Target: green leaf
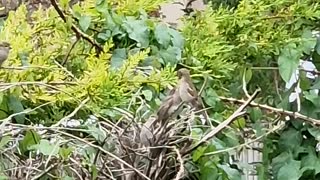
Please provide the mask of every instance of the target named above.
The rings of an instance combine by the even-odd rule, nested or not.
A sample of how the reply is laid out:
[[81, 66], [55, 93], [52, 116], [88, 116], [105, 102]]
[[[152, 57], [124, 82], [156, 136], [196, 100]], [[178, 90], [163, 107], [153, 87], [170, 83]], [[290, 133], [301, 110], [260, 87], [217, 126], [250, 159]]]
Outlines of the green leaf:
[[320, 35], [318, 38], [317, 36], [317, 41], [316, 45], [315, 50], [319, 56], [320, 54]]
[[228, 179], [233, 180], [241, 180], [241, 176], [240, 172], [235, 169], [234, 169], [227, 165], [222, 165], [218, 164], [217, 166], [222, 169], [223, 169], [226, 174], [227, 174], [228, 178]]
[[0, 92], [0, 103], [1, 105], [4, 99], [4, 93], [2, 92]]
[[290, 159], [292, 159], [292, 154], [286, 151], [283, 151], [281, 154], [276, 157], [272, 159], [271, 167], [272, 167], [273, 174], [278, 174], [279, 169], [284, 166], [287, 162], [289, 162]]
[[60, 158], [61, 156], [63, 160], [67, 160], [69, 157], [69, 155], [71, 155], [74, 149], [70, 147], [65, 148], [63, 147], [61, 148], [60, 148], [59, 152]]
[[220, 175], [221, 177], [221, 175], [215, 167], [213, 164], [212, 166], [208, 166], [202, 167], [200, 169], [200, 178], [198, 179], [205, 180], [214, 180], [219, 178]]
[[298, 161], [291, 159], [291, 160], [279, 169], [277, 176], [277, 180], [299, 180], [299, 179], [302, 174], [300, 171], [300, 167], [301, 163], [302, 162]]
[[153, 94], [151, 90], [143, 90], [142, 93], [147, 101], [151, 101], [153, 96]]
[[146, 21], [139, 20], [135, 20], [132, 18], [128, 18], [128, 20], [124, 21], [124, 23], [123, 25], [128, 34], [130, 39], [134, 40], [138, 43], [137, 46], [139, 47], [146, 48], [149, 44], [149, 30], [145, 22]]
[[11, 137], [9, 136], [5, 136], [1, 138], [0, 145], [0, 150], [10, 141]]
[[[20, 113], [20, 112], [24, 111], [24, 108], [20, 100], [20, 99], [13, 95], [9, 95], [8, 104], [10, 112], [11, 110], [14, 113]], [[16, 120], [19, 124], [24, 124], [25, 120], [25, 114], [22, 114], [14, 116]]]
[[295, 130], [294, 128], [290, 128], [282, 133], [279, 140], [279, 145], [282, 150], [290, 150], [294, 151], [295, 149], [301, 145], [302, 141], [302, 136], [300, 132], [300, 131]]
[[320, 161], [319, 157], [315, 154], [314, 149], [313, 149], [310, 147], [307, 152], [308, 152], [308, 155], [303, 157], [301, 161], [301, 172], [303, 172], [307, 170], [315, 170], [315, 174], [316, 174], [320, 173]]
[[165, 48], [168, 48], [169, 44], [171, 40], [171, 37], [169, 31], [168, 32], [168, 27], [164, 24], [158, 24], [155, 29], [155, 37], [156, 39], [159, 43], [160, 44]]
[[311, 89], [320, 89], [320, 77], [317, 77], [313, 85], [312, 87], [311, 85]]
[[262, 118], [262, 112], [260, 108], [256, 107], [254, 109], [253, 107], [250, 111], [250, 115], [249, 113], [250, 117], [250, 119], [254, 122], [256, 122]]
[[177, 31], [171, 28], [169, 28], [169, 32], [171, 36], [171, 40], [174, 47], [179, 47], [177, 48], [183, 49], [184, 45], [184, 39], [182, 35]]
[[126, 49], [124, 48], [120, 48], [122, 49], [115, 49], [111, 58], [110, 67], [112, 70], [116, 70], [120, 69], [125, 61], [126, 59], [127, 61], [127, 56]]
[[58, 144], [50, 144], [50, 142], [49, 141], [45, 139], [41, 139], [40, 143], [32, 146], [28, 149], [33, 149], [37, 150], [44, 155], [48, 156], [51, 155], [57, 155], [59, 152], [60, 146], [59, 148]]
[[28, 130], [27, 129], [26, 134], [23, 139], [19, 142], [19, 148], [22, 154], [23, 154], [27, 151], [30, 150], [28, 149], [34, 145], [39, 143], [41, 138], [34, 130]]
[[314, 49], [317, 43], [317, 39], [315, 37], [314, 38], [310, 29], [304, 29], [302, 37], [301, 46], [302, 49], [304, 53], [309, 54], [310, 54], [311, 50]]
[[88, 129], [90, 132], [89, 134], [93, 136], [97, 141], [101, 143], [104, 142], [104, 141], [106, 137], [106, 133], [101, 129], [94, 126], [89, 126]]
[[64, 9], [66, 9], [67, 5], [68, 7], [69, 0], [59, 0], [59, 2], [60, 6]]
[[81, 30], [85, 32], [86, 31], [87, 31], [90, 25], [91, 21], [91, 17], [89, 16], [81, 16], [79, 20], [79, 23]]
[[159, 51], [159, 55], [162, 59], [165, 64], [176, 65], [179, 61], [180, 59], [181, 61], [181, 49], [180, 49], [176, 47], [169, 46], [169, 48], [167, 49], [162, 49]]
[[255, 130], [256, 136], [260, 136], [263, 135], [264, 132], [262, 123], [260, 122], [262, 121], [256, 121], [252, 126], [253, 129]]
[[202, 147], [198, 147], [193, 153], [192, 156], [192, 160], [195, 162], [203, 155], [207, 147], [201, 146]]
[[315, 137], [316, 140], [320, 141], [320, 129], [316, 127], [308, 127], [308, 132], [314, 137]]
[[310, 78], [309, 80], [306, 76], [306, 72], [300, 72], [299, 76], [300, 80], [300, 88], [304, 91], [309, 90], [311, 85]]
[[295, 72], [299, 65], [299, 57], [300, 59], [301, 52], [296, 49], [296, 45], [294, 43], [290, 43], [292, 44], [288, 44], [284, 49], [283, 48], [280, 55], [278, 59], [279, 72], [282, 78], [285, 82], [289, 82], [290, 79], [293, 73]]
[[246, 84], [248, 84], [252, 77], [252, 72], [251, 68], [246, 68], [245, 71], [244, 75], [245, 73], [245, 80]]
[[103, 33], [99, 33], [97, 36], [97, 38], [101, 39], [102, 40], [107, 41], [110, 37], [111, 39], [111, 31], [107, 30]]
[[317, 93], [316, 93], [313, 91], [304, 91], [303, 93], [306, 99], [313, 103], [316, 107], [320, 107], [320, 98]]
[[204, 92], [203, 94], [202, 92], [202, 96], [206, 104], [210, 106], [211, 107], [215, 107], [216, 105], [220, 100], [218, 95], [215, 91], [215, 90], [211, 88], [207, 88]]

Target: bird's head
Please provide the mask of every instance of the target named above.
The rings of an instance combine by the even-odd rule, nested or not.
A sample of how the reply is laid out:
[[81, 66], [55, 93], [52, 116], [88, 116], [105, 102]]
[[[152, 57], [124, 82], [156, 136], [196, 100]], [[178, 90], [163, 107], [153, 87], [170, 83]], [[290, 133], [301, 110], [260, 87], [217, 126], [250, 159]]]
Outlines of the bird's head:
[[182, 68], [178, 70], [177, 73], [178, 78], [181, 79], [183, 77], [189, 77], [190, 75], [190, 71], [189, 70], [185, 68]]
[[1, 42], [0, 43], [0, 47], [2, 47], [6, 48], [11, 49], [11, 47], [10, 43], [9, 43], [5, 41]]

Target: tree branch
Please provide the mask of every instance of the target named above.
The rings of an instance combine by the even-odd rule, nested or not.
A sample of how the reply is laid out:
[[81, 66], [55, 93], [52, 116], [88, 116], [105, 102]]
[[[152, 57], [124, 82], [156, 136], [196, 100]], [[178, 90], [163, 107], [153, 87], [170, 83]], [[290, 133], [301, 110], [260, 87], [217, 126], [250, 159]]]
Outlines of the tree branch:
[[[249, 105], [249, 106], [254, 107], [258, 107], [262, 109], [274, 112], [285, 115], [292, 117], [296, 119], [298, 118], [311, 123], [314, 125], [320, 125], [320, 121], [319, 119], [315, 119], [299, 113], [300, 112], [295, 112], [282, 109], [278, 108], [275, 108], [267, 105], [255, 103], [256, 102], [251, 102]], [[233, 103], [244, 104], [245, 102], [244, 100], [240, 100], [233, 98], [229, 98], [220, 96], [219, 98], [224, 101], [227, 101]]]
[[[71, 28], [75, 33], [78, 39], [80, 37], [84, 39], [94, 46], [95, 47], [97, 51], [97, 55], [99, 55], [103, 50], [103, 48], [98, 45], [93, 38], [92, 40], [91, 37], [84, 33], [73, 24], [72, 24]], [[63, 21], [66, 22], [66, 18], [62, 11], [59, 7], [55, 0], [50, 0], [51, 3]]]

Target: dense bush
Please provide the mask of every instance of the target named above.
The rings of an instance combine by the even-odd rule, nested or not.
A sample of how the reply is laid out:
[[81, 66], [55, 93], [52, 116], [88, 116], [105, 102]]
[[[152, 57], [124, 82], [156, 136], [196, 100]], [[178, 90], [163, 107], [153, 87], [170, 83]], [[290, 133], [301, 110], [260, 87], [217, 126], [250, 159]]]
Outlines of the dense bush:
[[[263, 163], [255, 165], [260, 179], [317, 179], [319, 175], [317, 148], [319, 130], [317, 126], [319, 115], [319, 96], [312, 90], [319, 89], [319, 79], [311, 80], [305, 77], [306, 72], [299, 67], [300, 59], [312, 58], [318, 68], [320, 53], [320, 39], [313, 35], [313, 31], [319, 29], [320, 4], [312, 0], [300, 2], [281, 0], [274, 1], [268, 0], [255, 1], [251, 0], [242, 0], [235, 9], [220, 7], [209, 8], [203, 12], [196, 12], [184, 18], [184, 25], [180, 32], [147, 15], [158, 8], [164, 0], [115, 1], [93, 0], [85, 1], [70, 7], [68, 1], [62, 0], [56, 6], [35, 11], [30, 19], [26, 19], [27, 9], [23, 4], [15, 12], [11, 11], [0, 33], [0, 39], [10, 42], [12, 48], [9, 58], [0, 70], [0, 119], [4, 120], [0, 127], [3, 135], [0, 144], [2, 162], [0, 171], [3, 176], [21, 177], [22, 174], [9, 170], [18, 164], [24, 167], [28, 166], [24, 160], [32, 158], [32, 164], [52, 174], [45, 175], [35, 171], [28, 175], [36, 177], [52, 177], [77, 178], [75, 166], [83, 171], [86, 177], [106, 177], [105, 172], [110, 173], [103, 163], [98, 165], [99, 153], [105, 152], [104, 158], [111, 157], [107, 152], [118, 153], [119, 149], [112, 141], [106, 142], [107, 138], [113, 137], [106, 124], [123, 124], [128, 126], [145, 120], [158, 108], [167, 88], [176, 84], [175, 68], [180, 65], [189, 66], [192, 71], [194, 82], [198, 89], [206, 82], [202, 95], [213, 123], [217, 125], [230, 116], [237, 106], [234, 102], [241, 102], [225, 97], [243, 98], [254, 92], [257, 86], [261, 87], [261, 92], [255, 103], [267, 104], [264, 106], [248, 107], [244, 118], [239, 118], [209, 141], [191, 153], [191, 157], [185, 156], [184, 164], [189, 173], [184, 174], [189, 177], [198, 177], [202, 179], [241, 179], [241, 173], [248, 165], [230, 161], [231, 157], [247, 145], [245, 141], [247, 137], [263, 142]], [[193, 139], [199, 138], [210, 130], [206, 128], [192, 128]], [[289, 96], [299, 86], [302, 91], [295, 102], [289, 102]], [[286, 86], [298, 68], [300, 73], [295, 84], [287, 89]], [[66, 121], [70, 122], [68, 127], [57, 128]], [[72, 122], [78, 124], [76, 128], [70, 128]], [[49, 134], [53, 134], [59, 138], [52, 138]], [[48, 128], [38, 127], [40, 123]], [[15, 160], [10, 162], [8, 156]], [[319, 74], [316, 70], [312, 74]], [[99, 119], [93, 118], [93, 114]]]

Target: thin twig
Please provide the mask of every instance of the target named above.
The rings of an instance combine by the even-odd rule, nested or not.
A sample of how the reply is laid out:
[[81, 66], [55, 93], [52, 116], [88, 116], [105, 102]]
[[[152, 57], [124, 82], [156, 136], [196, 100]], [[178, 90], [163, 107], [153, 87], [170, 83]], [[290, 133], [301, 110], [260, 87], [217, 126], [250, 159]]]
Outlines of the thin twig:
[[[286, 110], [278, 108], [275, 108], [267, 105], [255, 103], [256, 102], [251, 102], [249, 105], [249, 106], [254, 107], [259, 107], [259, 108], [285, 115], [292, 117], [296, 119], [298, 118], [311, 123], [315, 125], [320, 125], [320, 120], [309, 117], [305, 115], [299, 114], [301, 113]], [[240, 100], [233, 98], [229, 98], [221, 96], [219, 96], [220, 99], [224, 101], [232, 102], [233, 103], [244, 104], [245, 102], [244, 100]]]
[[43, 171], [40, 171], [42, 172], [31, 179], [32, 180], [36, 180], [40, 178], [46, 174], [51, 170], [58, 164], [56, 163], [54, 164], [52, 164], [47, 168]]
[[173, 147], [173, 148], [177, 155], [177, 159], [180, 163], [180, 167], [178, 172], [174, 180], [178, 180], [182, 178], [183, 177], [184, 169], [184, 163], [182, 158], [181, 155], [176, 147]]
[[195, 145], [188, 149], [183, 152], [182, 151], [182, 156], [183, 156], [191, 152], [203, 144], [219, 132], [225, 128], [238, 117], [241, 116], [245, 113], [244, 110], [257, 96], [261, 90], [262, 89], [259, 89], [255, 91], [251, 97], [234, 112], [229, 118], [221, 123], [207, 134]]
[[[91, 37], [84, 33], [73, 24], [72, 24], [71, 28], [75, 33], [78, 39], [78, 37], [80, 37], [86, 40], [91, 44], [99, 51], [97, 53], [99, 56], [100, 52], [103, 52], [103, 48], [98, 45], [93, 38], [92, 40]], [[62, 20], [66, 23], [67, 21], [65, 16], [55, 0], [50, 0], [50, 1], [54, 8], [57, 12]]]
[[69, 57], [71, 52], [77, 43], [79, 42], [80, 38], [76, 38], [76, 41], [74, 42], [73, 43], [68, 51], [68, 52], [61, 64], [63, 67], [65, 65], [68, 59], [68, 57]]
[[61, 131], [56, 131], [58, 132], [65, 135], [77, 140], [86, 144], [94, 148], [98, 149], [108, 155], [112, 157], [128, 167], [144, 178], [150, 180], [150, 178], [149, 178], [138, 170], [138, 169], [135, 168], [123, 160], [112, 153], [107, 151], [101, 147], [97, 145], [93, 144], [92, 143], [87, 141], [83, 139], [68, 133]]
[[69, 120], [71, 118], [76, 115], [77, 112], [84, 106], [85, 106], [85, 105], [90, 99], [88, 96], [86, 99], [82, 101], [78, 107], [74, 109], [74, 111], [67, 116], [64, 117], [55, 124], [51, 126], [53, 127], [57, 127], [58, 126], [65, 121]]
[[[279, 70], [279, 68], [277, 67], [251, 67], [252, 70]], [[308, 72], [313, 74], [320, 75], [320, 71], [314, 70], [307, 70], [302, 68], [298, 68], [299, 72], [300, 71]]]

